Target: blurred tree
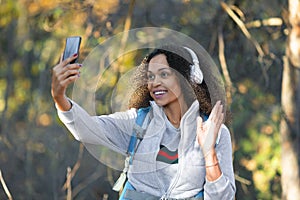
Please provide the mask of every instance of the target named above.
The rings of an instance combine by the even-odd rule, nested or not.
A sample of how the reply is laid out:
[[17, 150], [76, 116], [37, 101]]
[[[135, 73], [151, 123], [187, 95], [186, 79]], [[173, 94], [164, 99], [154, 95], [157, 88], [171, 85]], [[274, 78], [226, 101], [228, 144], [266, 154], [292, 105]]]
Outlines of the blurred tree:
[[[64, 47], [64, 38], [70, 35], [79, 35], [83, 36], [82, 58], [85, 54], [84, 50], [90, 51], [98, 42], [100, 35], [92, 34], [97, 31], [105, 35], [106, 28], [105, 23], [110, 13], [118, 10], [119, 1], [100, 2], [96, 3], [89, 1], [74, 1], [66, 0], [60, 1], [2, 0], [0, 8], [0, 55], [0, 106], [0, 167], [3, 175], [7, 180], [7, 185], [15, 199], [60, 199], [66, 194], [62, 188], [66, 175], [68, 166], [72, 166], [75, 162], [79, 146], [67, 133], [58, 122], [50, 95], [50, 70], [57, 62]], [[84, 156], [83, 162], [91, 163], [80, 168], [87, 173], [93, 170], [98, 172], [98, 178], [81, 188], [79, 195], [77, 186], [74, 195], [92, 196], [96, 198], [105, 194], [115, 195], [111, 190], [107, 189], [95, 194], [83, 190], [96, 181], [108, 184], [106, 177], [106, 167], [99, 164], [89, 156]], [[74, 187], [81, 184], [85, 179], [80, 176], [73, 180]], [[5, 199], [5, 194], [0, 190], [0, 199]], [[91, 21], [96, 21], [99, 25], [95, 27], [91, 25]], [[92, 44], [85, 44], [88, 40]]]
[[284, 59], [284, 67], [282, 81], [282, 98], [281, 102], [282, 108], [282, 117], [280, 129], [281, 133], [282, 160], [281, 164], [282, 170], [282, 200], [288, 200], [295, 199], [295, 197], [300, 197], [300, 121], [300, 0], [289, 0], [287, 22], [289, 26], [288, 31], [288, 36], [286, 48], [286, 55]]
[[[235, 150], [234, 159], [237, 184], [237, 199], [280, 199], [281, 194], [280, 183], [280, 176], [281, 172], [280, 165], [279, 125], [280, 113], [280, 92], [281, 73], [282, 61], [279, 59], [284, 52], [283, 50], [285, 37], [282, 31], [283, 26], [280, 9], [274, 9], [285, 6], [279, 1], [273, 1], [272, 10], [267, 2], [259, 1], [250, 2], [246, 1], [230, 1], [230, 3], [221, 2], [222, 7], [234, 23], [232, 23], [224, 17], [218, 21], [222, 28], [217, 29], [222, 31], [225, 47], [225, 55], [231, 80], [233, 84], [232, 93], [232, 106], [233, 118], [232, 129], [234, 133], [235, 145]], [[220, 59], [220, 64], [225, 61]], [[223, 38], [219, 36], [219, 40]]]

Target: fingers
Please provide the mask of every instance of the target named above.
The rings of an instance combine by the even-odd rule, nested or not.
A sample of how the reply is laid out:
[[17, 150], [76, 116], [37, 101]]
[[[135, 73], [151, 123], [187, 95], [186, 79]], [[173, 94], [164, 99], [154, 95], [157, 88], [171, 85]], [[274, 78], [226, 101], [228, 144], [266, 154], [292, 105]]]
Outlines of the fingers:
[[67, 74], [75, 74], [67, 71], [72, 70], [70, 71], [74, 70], [78, 70], [82, 65], [77, 63], [73, 64], [68, 64], [77, 58], [78, 56], [79, 55], [75, 54], [72, 56], [64, 60], [62, 60], [63, 58], [63, 54], [62, 54], [60, 59], [60, 63], [53, 68], [53, 70], [57, 72], [62, 74], [63, 73], [67, 72]]
[[203, 131], [203, 120], [199, 115], [196, 120], [197, 124], [196, 134], [197, 136], [197, 140], [200, 146], [201, 145], [202, 145], [201, 139]]
[[223, 104], [222, 106], [221, 101], [217, 101], [217, 102], [213, 108], [211, 113], [210, 114], [209, 118], [212, 122], [217, 123], [221, 122], [220, 121], [222, 122], [224, 118], [223, 109]]
[[73, 82], [80, 76], [80, 72], [79, 69], [80, 69], [82, 65], [80, 64], [69, 64], [63, 67], [58, 67], [53, 69], [53, 81], [57, 81], [60, 85], [65, 86], [67, 86], [69, 82], [70, 83]]
[[72, 74], [71, 75], [66, 77], [66, 78], [61, 80], [60, 82], [60, 86], [64, 87], [65, 88], [70, 84], [74, 82], [79, 78], [79, 74], [78, 73], [74, 74], [76, 73]]
[[215, 128], [215, 133], [213, 134], [217, 135], [219, 131], [221, 126], [223, 123], [225, 115], [224, 116], [223, 109], [223, 104], [222, 106], [221, 101], [218, 101], [214, 107], [212, 112], [211, 121], [214, 124]]
[[200, 129], [201, 131], [203, 128], [203, 120], [199, 115], [197, 118], [197, 132], [198, 134]]
[[60, 58], [60, 62], [59, 62], [60, 64], [63, 60], [63, 53], [62, 53]]
[[[63, 54], [62, 54], [60, 59], [60, 63], [55, 66], [54, 68], [53, 66], [53, 71], [59, 72], [64, 70], [73, 69], [77, 67], [77, 68], [81, 66], [78, 63], [76, 67], [76, 64], [68, 64], [72, 61], [75, 60], [78, 56], [79, 55], [75, 54], [72, 56], [64, 60], [62, 60], [63, 58]], [[64, 67], [68, 67], [68, 69], [67, 69]]]
[[64, 66], [70, 63], [75, 60], [78, 56], [78, 54], [76, 53], [74, 54], [70, 57], [64, 60], [62, 60], [63, 55], [61, 58], [61, 62]]
[[217, 116], [216, 123], [217, 128], [219, 131], [219, 129], [222, 124], [224, 120], [224, 116], [225, 116], [223, 112], [223, 104], [222, 106], [221, 101], [218, 101], [221, 103], [218, 105], [218, 109], [216, 113], [216, 118]]
[[52, 73], [52, 86], [51, 88], [52, 96], [56, 98], [60, 98], [60, 97], [65, 95], [66, 87], [67, 89], [68, 85], [74, 82], [80, 77], [80, 73], [79, 69], [83, 66], [82, 65], [77, 63], [73, 64], [69, 64], [72, 60], [76, 59], [77, 55], [66, 59], [63, 62], [61, 57], [61, 62], [54, 67], [53, 66]]
[[213, 108], [208, 120], [207, 121], [203, 123], [203, 121], [201, 117], [197, 117], [197, 136], [198, 142], [201, 146], [204, 157], [209, 154], [209, 153], [214, 146], [216, 142], [217, 136], [224, 119], [223, 106], [220, 101], [218, 101]]
[[80, 64], [72, 64], [68, 65], [62, 69], [60, 73], [61, 77], [61, 79], [64, 79], [62, 80], [69, 78], [71, 76], [78, 76], [78, 77], [80, 76], [80, 72], [79, 69], [80, 69], [82, 65]]
[[57, 65], [53, 68], [53, 75], [57, 77], [65, 78], [70, 76], [71, 75], [77, 75], [79, 74], [79, 70], [82, 66], [82, 64], [77, 64], [79, 63], [74, 64], [71, 64], [63, 65], [63, 63], [61, 63]]

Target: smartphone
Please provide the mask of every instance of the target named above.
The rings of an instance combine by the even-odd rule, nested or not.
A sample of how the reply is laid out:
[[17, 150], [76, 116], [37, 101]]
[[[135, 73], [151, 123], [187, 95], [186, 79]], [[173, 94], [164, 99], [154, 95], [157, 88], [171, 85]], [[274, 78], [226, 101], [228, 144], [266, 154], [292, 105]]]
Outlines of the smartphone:
[[81, 42], [81, 37], [79, 36], [71, 36], [73, 37], [68, 37], [66, 38], [66, 42], [64, 51], [63, 56], [63, 60], [64, 60], [74, 55], [74, 54], [78, 54], [77, 58], [70, 63], [70, 64], [75, 63], [78, 61], [79, 55], [79, 50]]

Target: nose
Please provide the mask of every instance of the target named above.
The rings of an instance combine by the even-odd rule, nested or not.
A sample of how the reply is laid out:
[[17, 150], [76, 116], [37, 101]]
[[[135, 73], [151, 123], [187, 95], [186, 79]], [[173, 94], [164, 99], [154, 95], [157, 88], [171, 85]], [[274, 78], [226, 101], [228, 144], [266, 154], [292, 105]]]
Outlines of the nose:
[[155, 87], [161, 85], [161, 80], [159, 76], [155, 76], [154, 80], [152, 82], [153, 87]]

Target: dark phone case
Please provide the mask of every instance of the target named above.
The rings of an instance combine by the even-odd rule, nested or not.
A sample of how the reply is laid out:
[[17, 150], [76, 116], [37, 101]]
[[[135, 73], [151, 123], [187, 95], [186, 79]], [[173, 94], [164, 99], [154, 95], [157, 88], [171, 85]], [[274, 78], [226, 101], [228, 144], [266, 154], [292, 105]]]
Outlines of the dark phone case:
[[71, 63], [76, 63], [78, 60], [79, 54], [79, 50], [81, 41], [81, 37], [79, 36], [72, 36], [74, 37], [70, 37], [66, 38], [66, 44], [63, 56], [63, 60], [64, 60], [74, 55], [74, 54], [78, 54], [78, 57], [70, 63], [73, 64]]

